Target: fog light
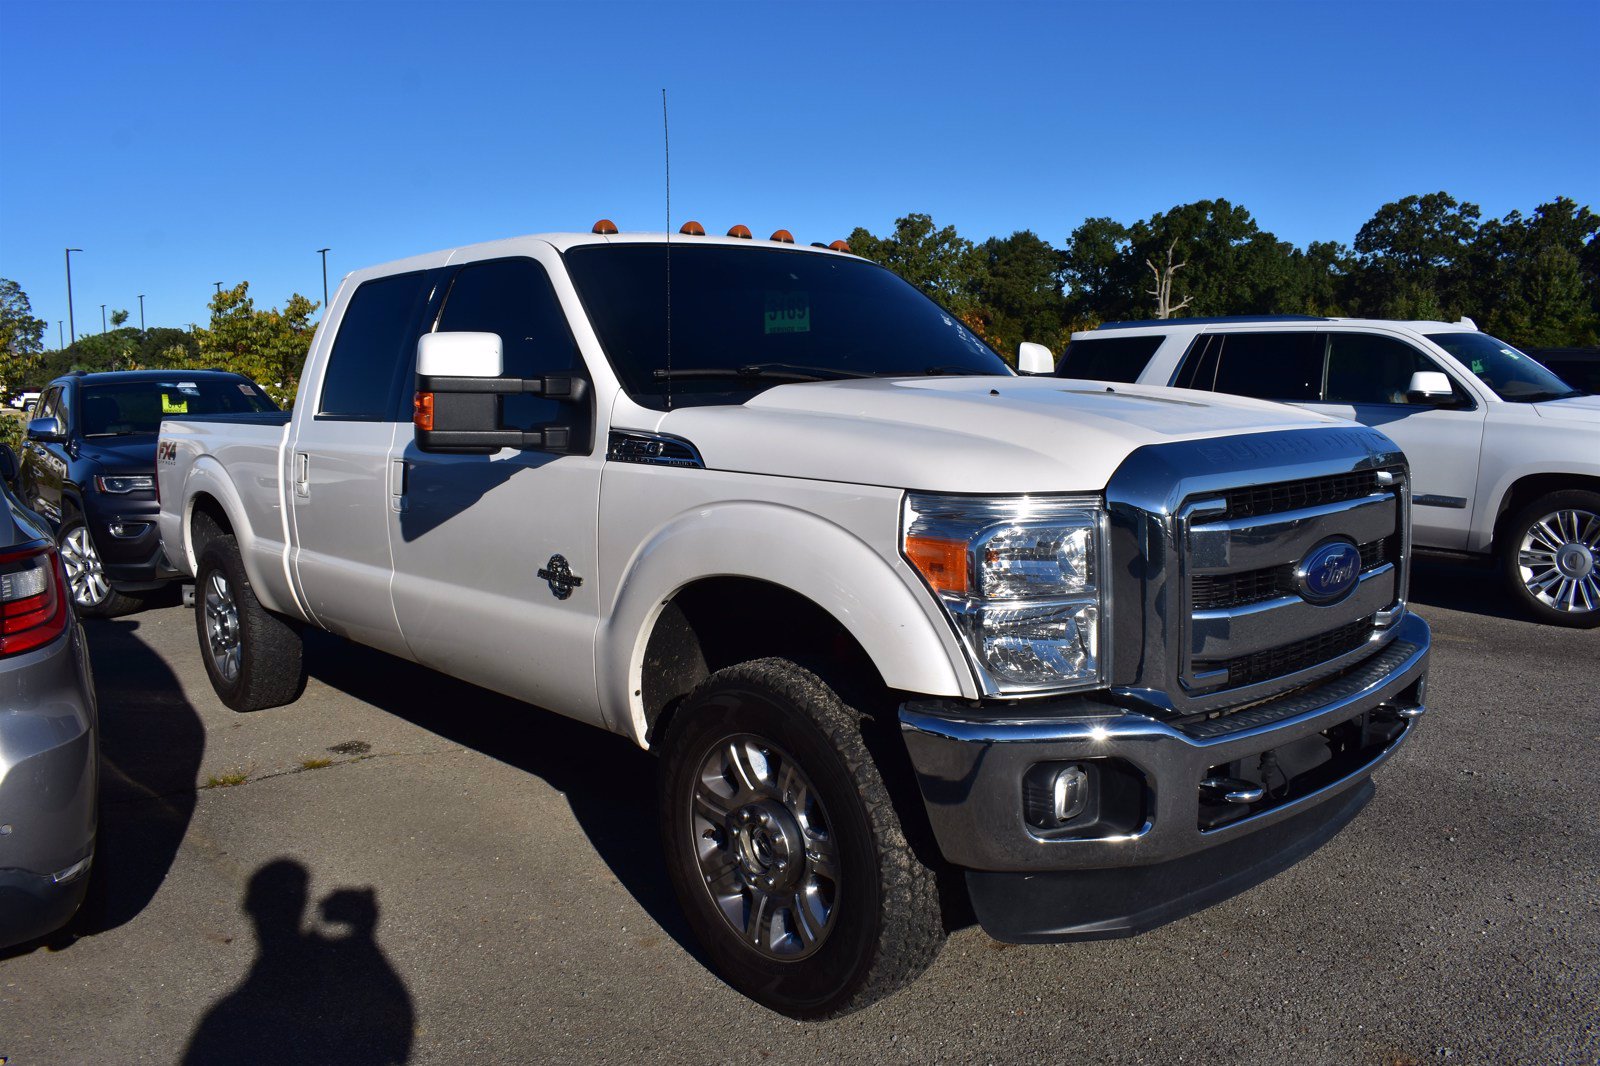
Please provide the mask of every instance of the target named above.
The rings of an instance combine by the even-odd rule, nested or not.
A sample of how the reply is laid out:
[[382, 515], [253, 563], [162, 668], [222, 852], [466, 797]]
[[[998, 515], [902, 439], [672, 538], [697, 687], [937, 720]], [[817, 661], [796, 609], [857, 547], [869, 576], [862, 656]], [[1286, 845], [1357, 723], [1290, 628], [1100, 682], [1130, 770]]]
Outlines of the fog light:
[[1087, 775], [1083, 767], [1075, 764], [1056, 772], [1053, 783], [1053, 814], [1058, 823], [1064, 823], [1082, 814], [1088, 799]]
[[1042, 829], [1057, 829], [1082, 816], [1088, 807], [1091, 794], [1089, 772], [1082, 763], [1066, 764], [1043, 764], [1033, 767], [1024, 778], [1024, 800], [1026, 816], [1030, 824]]

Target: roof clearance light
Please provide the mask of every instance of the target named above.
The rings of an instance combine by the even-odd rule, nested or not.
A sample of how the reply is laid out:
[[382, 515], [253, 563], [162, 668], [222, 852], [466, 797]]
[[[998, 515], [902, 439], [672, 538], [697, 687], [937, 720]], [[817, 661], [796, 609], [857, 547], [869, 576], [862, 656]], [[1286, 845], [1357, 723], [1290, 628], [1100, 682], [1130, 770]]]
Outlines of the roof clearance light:
[[751, 231], [745, 226], [741, 224], [736, 224], [727, 232], [727, 236], [742, 239], [752, 239]]
[[684, 223], [679, 230], [680, 234], [694, 236], [705, 236], [705, 231], [702, 225], [697, 221], [692, 220]]
[[614, 222], [608, 219], [600, 219], [592, 226], [592, 233], [604, 235], [614, 235], [618, 233], [618, 229]]
[[847, 253], [851, 251], [850, 246], [847, 241], [840, 239], [830, 243], [828, 247], [833, 250]]
[[787, 229], [777, 229], [768, 240], [790, 244], [796, 243], [793, 236]]

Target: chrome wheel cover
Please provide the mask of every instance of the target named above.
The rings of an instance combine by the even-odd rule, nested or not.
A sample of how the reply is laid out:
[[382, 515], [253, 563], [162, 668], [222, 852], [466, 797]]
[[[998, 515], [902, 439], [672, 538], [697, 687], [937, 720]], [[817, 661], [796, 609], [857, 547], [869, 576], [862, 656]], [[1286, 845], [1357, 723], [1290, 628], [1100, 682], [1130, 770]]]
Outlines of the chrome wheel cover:
[[701, 761], [690, 806], [691, 834], [705, 888], [716, 909], [742, 942], [765, 957], [787, 962], [802, 959], [816, 952], [836, 924], [840, 891], [839, 858], [833, 825], [810, 780], [791, 755], [770, 741], [743, 733], [724, 738], [711, 747]]
[[217, 674], [228, 682], [234, 681], [240, 674], [242, 654], [239, 614], [228, 580], [222, 571], [214, 569], [205, 583], [203, 598], [203, 607], [207, 639], [207, 650]]
[[94, 608], [105, 602], [111, 591], [102, 563], [86, 525], [79, 524], [68, 531], [60, 543], [60, 555], [74, 601], [81, 608]]
[[1518, 554], [1519, 575], [1529, 594], [1548, 608], [1566, 613], [1583, 614], [1600, 610], [1600, 515], [1577, 509], [1565, 509], [1547, 515], [1532, 524], [1523, 535]]

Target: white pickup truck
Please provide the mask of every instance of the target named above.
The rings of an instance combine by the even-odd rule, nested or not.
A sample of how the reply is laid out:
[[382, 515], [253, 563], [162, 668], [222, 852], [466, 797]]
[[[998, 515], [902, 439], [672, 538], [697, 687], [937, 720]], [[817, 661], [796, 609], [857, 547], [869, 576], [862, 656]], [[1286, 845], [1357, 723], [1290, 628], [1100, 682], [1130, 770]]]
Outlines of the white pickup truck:
[[1429, 627], [1407, 609], [1409, 491], [1404, 456], [1378, 431], [1281, 405], [1174, 390], [1019, 377], [955, 319], [889, 272], [840, 250], [737, 238], [619, 234], [535, 235], [427, 255], [353, 273], [344, 280], [312, 347], [293, 414], [168, 419], [157, 447], [162, 536], [170, 559], [196, 577], [199, 649], [219, 697], [239, 711], [284, 704], [302, 691], [299, 627], [313, 625], [625, 736], [660, 755], [659, 824], [669, 872], [690, 923], [725, 979], [760, 1002], [801, 1017], [851, 1011], [909, 981], [931, 961], [944, 935], [939, 874], [962, 873], [978, 922], [998, 939], [1029, 943], [1132, 935], [1234, 894], [1307, 855], [1351, 819], [1371, 794], [1370, 774], [1406, 739], [1423, 710]]

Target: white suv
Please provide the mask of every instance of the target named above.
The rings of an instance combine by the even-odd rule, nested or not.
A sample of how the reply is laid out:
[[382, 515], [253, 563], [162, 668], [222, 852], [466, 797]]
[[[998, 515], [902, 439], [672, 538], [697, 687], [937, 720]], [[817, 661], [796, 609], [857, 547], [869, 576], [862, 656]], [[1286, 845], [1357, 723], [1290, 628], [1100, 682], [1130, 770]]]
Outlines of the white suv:
[[1114, 323], [1074, 335], [1055, 372], [1060, 377], [1167, 385], [1289, 402], [1375, 427], [1401, 445], [1413, 470], [1414, 542], [1421, 549], [1495, 555], [1513, 593], [1544, 621], [1574, 627], [1600, 627], [1600, 398], [1572, 388], [1529, 356], [1478, 330], [1468, 318], [1457, 323], [1274, 316]]

